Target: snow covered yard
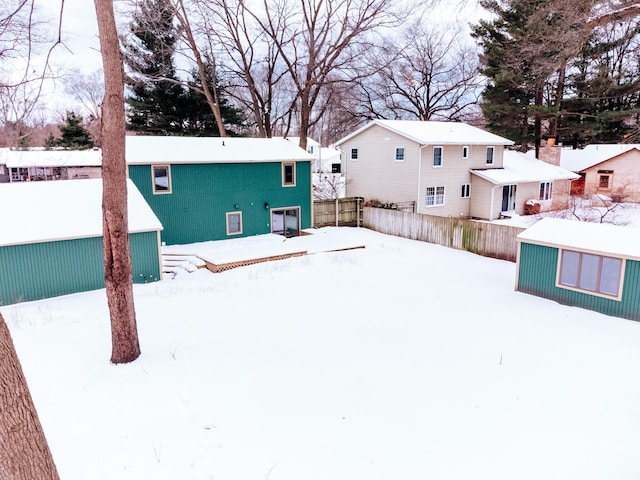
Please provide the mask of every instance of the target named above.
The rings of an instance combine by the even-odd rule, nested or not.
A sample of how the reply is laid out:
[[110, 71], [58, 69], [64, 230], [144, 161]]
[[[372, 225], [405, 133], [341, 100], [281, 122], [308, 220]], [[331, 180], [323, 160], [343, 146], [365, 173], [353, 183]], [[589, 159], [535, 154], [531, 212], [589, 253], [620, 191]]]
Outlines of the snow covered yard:
[[554, 303], [514, 291], [515, 264], [360, 229], [336, 228], [321, 230], [328, 240], [366, 245], [365, 249], [311, 255], [235, 269], [217, 274], [202, 270], [153, 284], [134, 286], [142, 355], [133, 365], [110, 365], [110, 331], [104, 291], [100, 291], [0, 308], [11, 331], [62, 479], [227, 479], [231, 480], [524, 479], [639, 479], [638, 451], [640, 445], [640, 324]]

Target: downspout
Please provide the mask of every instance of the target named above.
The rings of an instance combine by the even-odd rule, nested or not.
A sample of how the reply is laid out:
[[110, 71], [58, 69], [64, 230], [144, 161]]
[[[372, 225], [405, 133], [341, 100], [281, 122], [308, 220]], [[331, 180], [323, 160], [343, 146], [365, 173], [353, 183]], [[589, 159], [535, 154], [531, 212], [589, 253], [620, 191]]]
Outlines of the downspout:
[[419, 159], [418, 168], [417, 191], [417, 197], [415, 206], [414, 213], [419, 213], [420, 200], [421, 190], [421, 180], [422, 152], [424, 148], [428, 147], [428, 143], [419, 147]]

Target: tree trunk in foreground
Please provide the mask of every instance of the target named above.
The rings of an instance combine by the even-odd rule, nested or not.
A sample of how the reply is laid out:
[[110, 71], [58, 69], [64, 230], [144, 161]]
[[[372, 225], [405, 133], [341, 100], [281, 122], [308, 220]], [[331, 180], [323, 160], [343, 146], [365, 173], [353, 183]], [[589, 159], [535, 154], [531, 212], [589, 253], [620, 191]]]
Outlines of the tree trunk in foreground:
[[49, 448], [26, 382], [9, 330], [0, 313], [0, 480], [58, 480], [59, 476]]
[[140, 354], [134, 306], [130, 249], [128, 232], [125, 145], [124, 78], [123, 62], [116, 27], [112, 0], [94, 0], [97, 18], [105, 81], [105, 95], [102, 107], [102, 161], [103, 195], [102, 203], [103, 217], [104, 261], [106, 292], [111, 321], [112, 339], [112, 363], [127, 363], [136, 359]]

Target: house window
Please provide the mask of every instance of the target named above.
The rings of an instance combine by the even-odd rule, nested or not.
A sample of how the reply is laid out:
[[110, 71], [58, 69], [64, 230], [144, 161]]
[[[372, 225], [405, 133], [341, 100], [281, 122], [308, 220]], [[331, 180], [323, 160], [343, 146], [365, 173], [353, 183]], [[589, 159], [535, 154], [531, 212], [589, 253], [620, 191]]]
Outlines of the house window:
[[621, 282], [623, 274], [623, 263], [622, 259], [568, 250], [562, 250], [558, 281], [558, 285], [591, 293], [615, 297], [619, 297]]
[[396, 147], [395, 152], [395, 161], [403, 162], [405, 159], [405, 148], [403, 147]]
[[445, 191], [445, 186], [435, 186], [431, 187], [426, 187], [426, 205], [427, 207], [431, 206], [444, 205]]
[[170, 166], [166, 165], [160, 166], [152, 166], [153, 184], [153, 194], [166, 194], [171, 193], [171, 179]]
[[469, 198], [470, 196], [470, 184], [462, 184], [461, 189], [461, 197], [464, 198]]
[[339, 163], [333, 163], [331, 167], [331, 172], [334, 173], [341, 173], [341, 164]]
[[552, 196], [552, 191], [553, 183], [551, 182], [541, 182], [540, 184], [539, 195], [539, 200], [550, 200]]
[[283, 186], [296, 186], [295, 163], [291, 162], [287, 163], [282, 163], [282, 178]]
[[226, 217], [227, 235], [235, 235], [242, 234], [242, 212], [227, 212]]
[[433, 166], [440, 166], [442, 165], [443, 155], [443, 147], [437, 146], [433, 148]]
[[469, 157], [469, 146], [463, 146], [462, 149], [462, 158], [464, 159], [468, 159]]
[[492, 146], [490, 146], [486, 148], [486, 163], [489, 164], [493, 164], [494, 162], [494, 154], [495, 148]]
[[613, 170], [598, 170], [598, 188], [601, 189], [606, 189], [604, 190], [610, 189], [611, 183], [611, 177], [613, 173]]
[[351, 160], [357, 160], [358, 158], [358, 148], [353, 148], [352, 147], [350, 156]]

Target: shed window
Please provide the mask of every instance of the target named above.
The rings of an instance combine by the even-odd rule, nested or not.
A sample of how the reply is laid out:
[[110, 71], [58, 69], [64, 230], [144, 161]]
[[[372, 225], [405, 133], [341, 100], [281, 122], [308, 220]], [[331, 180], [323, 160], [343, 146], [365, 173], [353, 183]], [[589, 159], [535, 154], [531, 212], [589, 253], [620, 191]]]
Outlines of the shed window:
[[226, 219], [227, 235], [235, 235], [242, 234], [242, 212], [227, 212], [226, 215]]
[[486, 149], [486, 163], [489, 164], [493, 164], [494, 162], [494, 156], [495, 148], [492, 146], [488, 146]]
[[615, 297], [619, 296], [623, 270], [623, 263], [622, 259], [568, 250], [562, 250], [558, 282], [559, 286], [563, 286], [592, 293]]
[[435, 146], [434, 148], [433, 146], [433, 166], [442, 166], [443, 154], [443, 147], [439, 146]]
[[405, 148], [403, 147], [396, 147], [395, 152], [395, 161], [403, 162], [405, 159]]
[[171, 179], [170, 166], [166, 165], [160, 166], [152, 166], [153, 184], [153, 194], [166, 194], [171, 193]]
[[295, 176], [296, 178], [295, 171], [295, 163], [290, 162], [282, 164], [282, 178], [283, 186], [296, 186]]
[[539, 195], [539, 200], [550, 200], [552, 196], [552, 192], [553, 182], [541, 182], [540, 184]]

